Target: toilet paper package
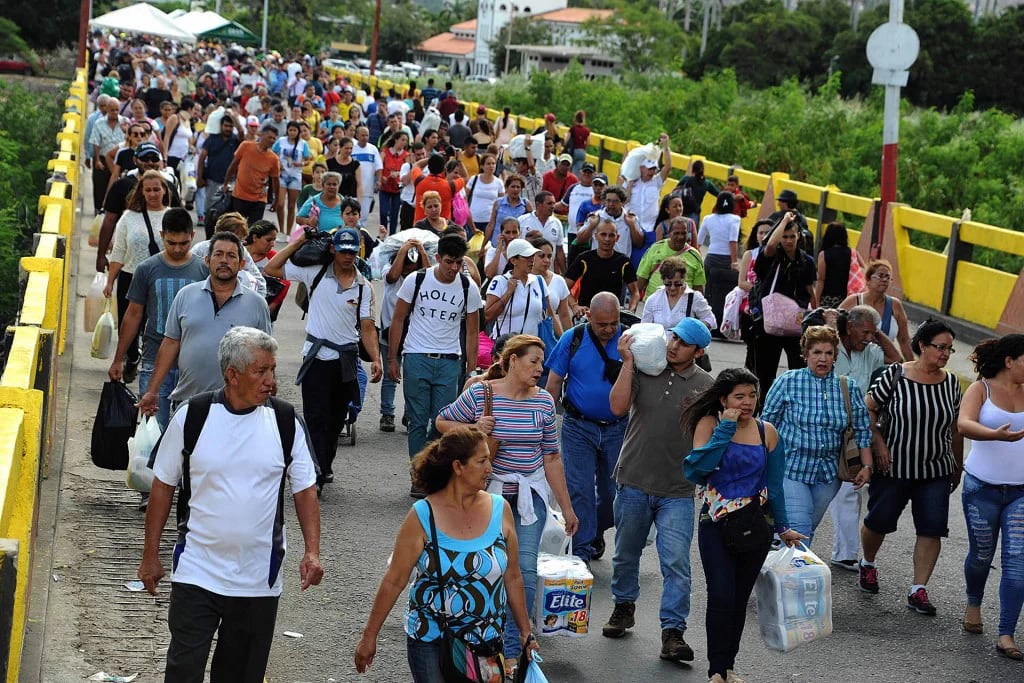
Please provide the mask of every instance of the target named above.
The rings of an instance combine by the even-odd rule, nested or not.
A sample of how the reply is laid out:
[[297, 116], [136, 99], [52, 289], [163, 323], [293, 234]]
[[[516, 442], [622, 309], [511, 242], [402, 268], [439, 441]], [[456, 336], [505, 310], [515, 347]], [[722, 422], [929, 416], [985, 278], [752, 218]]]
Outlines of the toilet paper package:
[[539, 635], [549, 636], [582, 637], [588, 633], [593, 576], [583, 561], [572, 555], [553, 555], [541, 552], [538, 557], [537, 586], [534, 610], [534, 632]]
[[830, 635], [833, 629], [831, 609], [831, 572], [827, 565], [804, 545], [800, 547], [787, 547], [770, 552], [763, 565], [756, 583], [757, 610], [760, 630], [766, 646], [772, 649], [787, 652], [801, 645]]

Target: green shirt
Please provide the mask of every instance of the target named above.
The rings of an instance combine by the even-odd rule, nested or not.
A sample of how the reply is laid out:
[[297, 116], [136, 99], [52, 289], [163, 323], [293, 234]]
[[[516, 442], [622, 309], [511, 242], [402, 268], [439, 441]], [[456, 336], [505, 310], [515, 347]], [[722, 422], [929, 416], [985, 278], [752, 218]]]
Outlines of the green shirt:
[[686, 282], [692, 289], [706, 284], [706, 276], [700, 251], [688, 245], [678, 252], [671, 249], [667, 239], [657, 242], [649, 248], [642, 259], [637, 272], [638, 278], [647, 280], [648, 284], [644, 296], [650, 296], [663, 284], [659, 270], [660, 263], [671, 256], [681, 256], [686, 263], [687, 269]]

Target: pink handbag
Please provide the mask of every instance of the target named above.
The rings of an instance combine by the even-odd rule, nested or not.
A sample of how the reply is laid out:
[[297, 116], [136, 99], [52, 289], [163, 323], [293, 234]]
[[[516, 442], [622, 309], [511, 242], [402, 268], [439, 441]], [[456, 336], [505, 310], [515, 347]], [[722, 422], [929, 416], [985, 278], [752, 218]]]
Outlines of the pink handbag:
[[781, 266], [781, 263], [777, 268], [770, 289], [770, 294], [761, 298], [761, 306], [765, 331], [768, 335], [787, 337], [799, 337], [802, 333], [802, 323], [805, 310], [801, 308], [797, 302], [784, 294], [774, 291]]

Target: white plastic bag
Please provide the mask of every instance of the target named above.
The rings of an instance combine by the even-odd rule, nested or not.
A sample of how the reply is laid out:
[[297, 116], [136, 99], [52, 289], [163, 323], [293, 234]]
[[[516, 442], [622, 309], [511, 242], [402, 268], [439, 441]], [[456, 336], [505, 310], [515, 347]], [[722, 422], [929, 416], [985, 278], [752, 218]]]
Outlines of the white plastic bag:
[[724, 304], [722, 320], [719, 326], [720, 331], [727, 339], [735, 341], [741, 339], [740, 326], [740, 308], [743, 301], [746, 297], [747, 293], [737, 286], [727, 294]]
[[787, 652], [802, 644], [830, 635], [833, 629], [831, 605], [831, 573], [829, 567], [802, 543], [800, 548], [786, 547], [770, 552], [763, 565], [755, 585], [759, 627], [766, 646], [772, 649]]
[[538, 553], [537, 586], [534, 610], [534, 630], [536, 634], [548, 636], [582, 637], [588, 634], [593, 577], [583, 560], [573, 555], [553, 555], [546, 553]]
[[571, 541], [571, 537], [566, 534], [565, 521], [561, 512], [549, 508], [546, 518], [539, 545], [539, 552], [554, 555], [565, 555], [569, 554]]
[[85, 299], [85, 304], [83, 320], [84, 327], [84, 331], [89, 333], [93, 332], [100, 317], [103, 313], [107, 300], [103, 293], [107, 281], [105, 273], [96, 273], [90, 286]]
[[635, 148], [629, 151], [620, 169], [620, 174], [628, 180], [634, 180], [640, 178], [640, 173], [641, 163], [645, 160], [652, 160], [657, 161], [660, 157], [662, 153], [656, 145], [652, 144], [647, 144]]
[[150, 492], [152, 487], [153, 472], [148, 465], [151, 454], [161, 435], [159, 425], [155, 417], [146, 416], [139, 424], [133, 437], [128, 439], [129, 465], [126, 476], [126, 483], [129, 488], [142, 492]]
[[110, 310], [110, 299], [105, 299], [104, 311], [97, 322], [94, 329], [91, 350], [91, 357], [99, 359], [111, 359], [115, 350], [115, 325], [114, 318]]
[[656, 376], [663, 372], [667, 365], [665, 331], [661, 324], [654, 323], [639, 323], [632, 326], [623, 333], [635, 338], [630, 349], [634, 358], [634, 363], [637, 369], [646, 374]]
[[88, 236], [88, 245], [91, 247], [97, 247], [101, 229], [104, 218], [103, 214], [95, 216], [90, 225]]
[[387, 237], [378, 244], [373, 251], [367, 261], [370, 266], [375, 278], [381, 277], [389, 270], [395, 256], [405, 242], [411, 239], [415, 239], [421, 242], [427, 254], [432, 260], [436, 258], [436, 251], [439, 238], [436, 234], [426, 230], [411, 228], [396, 233]]
[[[508, 146], [510, 159], [526, 158], [526, 153], [525, 134], [515, 135], [510, 141]], [[531, 136], [530, 150], [535, 161], [542, 159], [544, 154], [544, 135]]]
[[179, 180], [182, 191], [182, 200], [188, 204], [194, 201], [197, 188], [196, 163], [196, 157], [190, 152], [184, 159], [179, 169]]
[[431, 106], [426, 111], [420, 124], [419, 131], [438, 130], [441, 122], [441, 116], [439, 112], [435, 107]]
[[225, 113], [225, 108], [222, 106], [215, 109], [207, 118], [205, 129], [208, 135], [216, 135], [220, 133], [222, 119]]

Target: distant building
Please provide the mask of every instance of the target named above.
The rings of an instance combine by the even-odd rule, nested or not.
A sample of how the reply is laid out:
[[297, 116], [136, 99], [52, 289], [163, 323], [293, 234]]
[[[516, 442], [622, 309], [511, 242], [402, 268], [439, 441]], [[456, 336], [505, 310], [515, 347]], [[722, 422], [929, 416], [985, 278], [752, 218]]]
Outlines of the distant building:
[[[531, 16], [533, 20], [547, 22], [555, 42], [561, 46], [577, 46], [587, 36], [582, 24], [591, 18], [603, 19], [612, 15], [614, 11], [582, 8], [567, 8], [565, 0], [521, 0], [521, 5], [505, 0], [478, 0], [478, 18], [455, 25], [448, 32], [433, 36], [416, 46], [414, 53], [417, 62], [426, 66], [445, 66], [453, 75], [468, 76], [488, 76], [493, 74], [494, 60], [490, 44], [513, 17]], [[541, 68], [540, 53], [536, 53], [538, 60], [533, 68]], [[546, 68], [542, 70], [560, 70]]]
[[592, 79], [599, 76], [614, 76], [621, 60], [617, 57], [598, 47], [563, 45], [511, 45], [510, 48], [521, 55], [521, 62], [517, 65], [521, 73], [527, 76], [534, 71], [557, 72], [565, 70], [574, 59], [580, 63], [585, 77]]

